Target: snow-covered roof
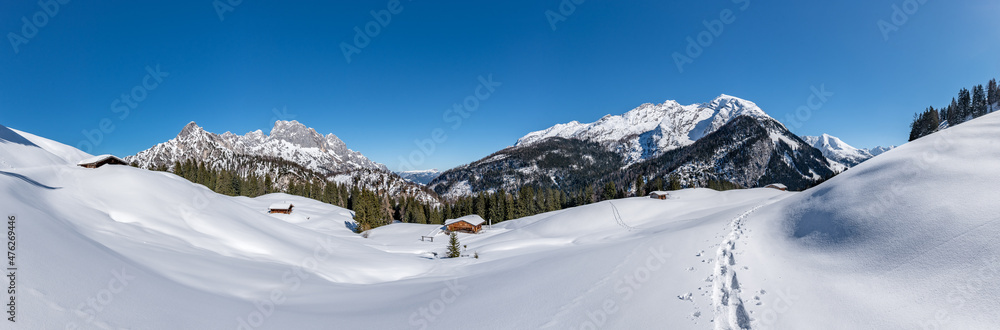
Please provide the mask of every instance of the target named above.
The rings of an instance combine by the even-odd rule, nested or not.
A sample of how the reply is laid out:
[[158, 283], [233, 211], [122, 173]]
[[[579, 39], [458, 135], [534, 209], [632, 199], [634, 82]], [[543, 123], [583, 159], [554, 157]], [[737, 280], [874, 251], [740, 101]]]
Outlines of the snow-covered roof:
[[468, 215], [455, 219], [449, 219], [445, 221], [445, 225], [451, 225], [451, 224], [464, 221], [474, 226], [482, 224], [486, 222], [483, 218], [478, 215], [472, 214], [474, 215]]
[[102, 155], [96, 156], [81, 160], [76, 164], [79, 165], [92, 164], [97, 163], [103, 161], [107, 159], [115, 159], [122, 162], [123, 163], [125, 163], [125, 161], [113, 155], [107, 154]]
[[773, 183], [766, 186], [767, 187], [771, 187], [783, 189], [787, 189], [787, 186], [783, 185], [785, 184], [777, 183]]
[[269, 209], [279, 209], [284, 210], [291, 209], [293, 205], [290, 203], [274, 203], [269, 206]]
[[653, 191], [648, 194], [650, 195], [669, 195], [669, 193], [665, 191]]

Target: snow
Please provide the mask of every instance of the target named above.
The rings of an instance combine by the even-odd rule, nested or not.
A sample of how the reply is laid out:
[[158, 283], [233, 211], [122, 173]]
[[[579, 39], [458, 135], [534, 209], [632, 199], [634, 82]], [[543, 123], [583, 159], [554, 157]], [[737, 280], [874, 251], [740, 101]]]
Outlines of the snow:
[[76, 163], [78, 165], [91, 164], [100, 162], [107, 159], [116, 159], [119, 161], [124, 162], [124, 161], [117, 157], [113, 155], [107, 154], [102, 154], [104, 155], [100, 155], [86, 158], [81, 160]]
[[[669, 192], [679, 198], [663, 201], [642, 197], [613, 200], [498, 223], [476, 235], [458, 234], [465, 254], [477, 254], [479, 258], [443, 258], [447, 243], [438, 225], [394, 224], [370, 230], [367, 239], [350, 231], [354, 224], [350, 210], [295, 196], [274, 194], [254, 198], [222, 196], [171, 174], [123, 166], [82, 169], [48, 151], [56, 142], [37, 143], [1, 130], [0, 161], [18, 166], [0, 171], [0, 210], [17, 216], [18, 326], [28, 329], [76, 327], [166, 329], [209, 328], [284, 329], [342, 328], [385, 329], [567, 328], [778, 329], [938, 328], [989, 329], [1000, 323], [1000, 286], [992, 285], [1000, 275], [1000, 247], [994, 241], [1000, 233], [1000, 205], [993, 196], [1000, 181], [1000, 144], [993, 138], [1000, 129], [1000, 114], [991, 114], [901, 146], [803, 193], [762, 188], [721, 192], [702, 188]], [[286, 202], [296, 204], [294, 214], [267, 214], [268, 205]], [[432, 242], [419, 239], [427, 234], [438, 237]]]
[[291, 209], [293, 205], [293, 204], [286, 202], [283, 202], [279, 203], [275, 203], [271, 204], [268, 208], [270, 210], [284, 210]]
[[456, 219], [449, 219], [445, 221], [445, 225], [448, 225], [459, 222], [466, 222], [474, 226], [483, 224], [487, 221], [478, 215], [472, 215], [468, 215], [460, 217]]

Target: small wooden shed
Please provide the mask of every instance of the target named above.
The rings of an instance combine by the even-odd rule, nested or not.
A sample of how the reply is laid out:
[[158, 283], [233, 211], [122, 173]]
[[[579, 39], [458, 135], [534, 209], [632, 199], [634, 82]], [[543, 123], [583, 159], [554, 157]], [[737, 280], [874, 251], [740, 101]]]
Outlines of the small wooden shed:
[[89, 168], [97, 168], [106, 165], [128, 165], [125, 161], [115, 156], [108, 154], [104, 154], [106, 155], [101, 155], [82, 160], [77, 163], [77, 165], [82, 167]]
[[655, 199], [665, 200], [669, 198], [669, 193], [664, 191], [652, 191], [654, 192], [650, 192], [649, 197]]
[[445, 222], [446, 230], [449, 232], [465, 232], [475, 234], [481, 231], [482, 227], [482, 224], [487, 221], [478, 215], [468, 215], [455, 219], [450, 219]]
[[272, 204], [269, 208], [269, 213], [290, 214], [292, 213], [292, 208], [293, 210], [294, 205], [289, 203], [274, 203], [276, 204]]
[[783, 191], [787, 191], [788, 187], [783, 184], [779, 183], [774, 183], [766, 186], [765, 188], [770, 188], [779, 190]]

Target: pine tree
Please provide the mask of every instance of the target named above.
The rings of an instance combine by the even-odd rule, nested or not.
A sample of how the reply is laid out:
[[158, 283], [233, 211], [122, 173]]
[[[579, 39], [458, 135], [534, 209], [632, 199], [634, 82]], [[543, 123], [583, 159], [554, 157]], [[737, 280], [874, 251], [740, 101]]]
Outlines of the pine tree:
[[635, 196], [643, 196], [645, 195], [643, 178], [640, 174], [640, 176], [637, 176], [635, 184]]
[[268, 172], [265, 176], [263, 184], [264, 188], [264, 194], [268, 194], [272, 193], [272, 184], [273, 186], [272, 178]]
[[964, 122], [974, 115], [973, 113], [971, 101], [971, 97], [970, 93], [968, 89], [963, 88], [959, 93], [958, 100], [958, 108], [959, 122]]
[[461, 246], [456, 233], [451, 231], [449, 239], [448, 251], [447, 256], [450, 258], [456, 258], [461, 256]]
[[653, 180], [653, 182], [651, 190], [658, 191], [663, 191], [664, 189], [664, 182], [662, 177], [657, 177], [657, 178]]
[[953, 126], [957, 125], [961, 123], [959, 106], [956, 98], [953, 98], [948, 108], [948, 118], [949, 126]]
[[605, 184], [603, 192], [603, 196], [604, 200], [610, 200], [615, 198], [617, 194], [615, 183], [610, 181]]
[[993, 107], [999, 102], [997, 98], [1000, 98], [1000, 90], [998, 90], [996, 79], [992, 79], [988, 84], [987, 89], [987, 101], [991, 112], [997, 110]]
[[979, 117], [985, 115], [987, 112], [987, 103], [985, 91], [983, 85], [978, 85], [973, 88], [972, 97], [972, 109], [973, 117]]
[[669, 178], [669, 187], [671, 191], [679, 190], [682, 188], [679, 180], [676, 176], [672, 175]]

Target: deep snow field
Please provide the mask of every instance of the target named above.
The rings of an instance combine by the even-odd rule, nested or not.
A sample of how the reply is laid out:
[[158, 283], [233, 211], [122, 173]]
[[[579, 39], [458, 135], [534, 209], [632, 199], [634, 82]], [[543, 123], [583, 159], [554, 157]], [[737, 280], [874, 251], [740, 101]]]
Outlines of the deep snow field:
[[[458, 235], [469, 257], [444, 259], [447, 238], [436, 225], [393, 224], [370, 231], [367, 239], [350, 231], [351, 211], [297, 196], [274, 194], [253, 198], [221, 196], [172, 174], [119, 166], [84, 169], [73, 164], [89, 155], [50, 140], [0, 126], [0, 214], [16, 216], [17, 264], [16, 323], [3, 322], [3, 327], [23, 329], [733, 329], [995, 329], [1000, 327], [1000, 186], [1000, 114], [991, 114], [889, 151], [803, 193], [756, 189], [719, 192], [703, 188], [675, 191], [669, 201], [629, 197], [495, 224], [478, 235]], [[278, 201], [296, 205], [292, 215], [268, 215], [267, 206]], [[419, 240], [423, 235], [436, 235], [433, 242]]]

